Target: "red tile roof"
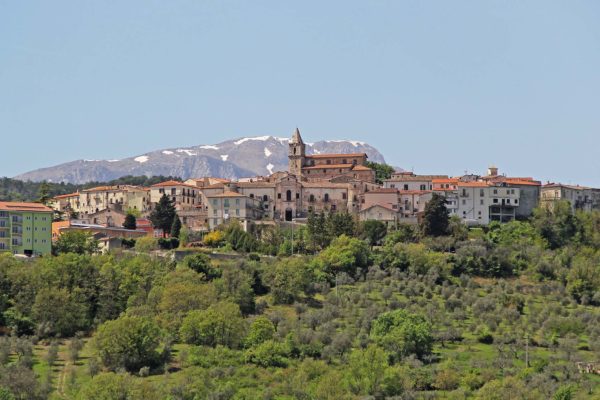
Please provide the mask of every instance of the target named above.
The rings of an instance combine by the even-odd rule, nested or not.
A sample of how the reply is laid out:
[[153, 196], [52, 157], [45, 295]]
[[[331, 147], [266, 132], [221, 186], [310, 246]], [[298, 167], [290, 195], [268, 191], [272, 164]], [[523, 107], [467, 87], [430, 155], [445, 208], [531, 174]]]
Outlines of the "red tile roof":
[[52, 209], [40, 203], [20, 202], [0, 202], [0, 210], [3, 211], [29, 212], [53, 212]]
[[79, 193], [77, 192], [73, 193], [60, 195], [55, 196], [53, 199], [61, 199], [73, 197], [79, 196]]
[[306, 170], [329, 169], [344, 168], [352, 169], [353, 165], [353, 164], [326, 164], [322, 165], [317, 165], [308, 167], [304, 167], [301, 169]]
[[198, 189], [198, 187], [193, 185], [186, 184], [182, 182], [171, 180], [152, 185], [152, 187], [162, 187], [179, 186], [183, 186], [191, 188]]
[[367, 153], [358, 153], [340, 154], [332, 153], [330, 154], [318, 154], [308, 155], [304, 158], [310, 159], [311, 158], [321, 158], [319, 159], [328, 158], [339, 158], [350, 157], [348, 158], [355, 157], [367, 157]]

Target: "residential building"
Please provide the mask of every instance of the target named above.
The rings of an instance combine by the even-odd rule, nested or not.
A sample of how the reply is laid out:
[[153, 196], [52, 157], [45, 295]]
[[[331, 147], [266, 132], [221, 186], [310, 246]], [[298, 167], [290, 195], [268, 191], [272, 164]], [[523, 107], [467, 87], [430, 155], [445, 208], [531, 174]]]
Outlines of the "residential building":
[[391, 178], [384, 181], [384, 188], [388, 188], [397, 189], [401, 191], [412, 191], [419, 190], [423, 191], [428, 190], [433, 190], [433, 180], [438, 179], [447, 179], [448, 175], [417, 175], [412, 172], [400, 172], [392, 174]]
[[177, 211], [196, 209], [198, 205], [201, 205], [201, 195], [198, 187], [177, 181], [167, 181], [150, 186], [150, 202], [154, 204], [158, 203], [163, 195], [165, 195], [171, 200]]
[[541, 192], [540, 196], [541, 206], [548, 208], [551, 208], [555, 202], [564, 200], [569, 202], [573, 211], [579, 210], [584, 211], [600, 210], [600, 189], [599, 189], [577, 185], [568, 185], [557, 183], [549, 183], [541, 187]]
[[260, 200], [235, 192], [227, 191], [223, 193], [213, 194], [207, 195], [208, 219], [210, 229], [214, 229], [221, 224], [231, 220], [236, 220], [240, 222], [243, 228], [247, 231], [251, 223], [262, 218], [263, 212]]
[[0, 202], [0, 251], [8, 251], [14, 254], [20, 254], [30, 256], [36, 256], [51, 254], [51, 246], [52, 222], [53, 210], [50, 208], [38, 203], [12, 202]]

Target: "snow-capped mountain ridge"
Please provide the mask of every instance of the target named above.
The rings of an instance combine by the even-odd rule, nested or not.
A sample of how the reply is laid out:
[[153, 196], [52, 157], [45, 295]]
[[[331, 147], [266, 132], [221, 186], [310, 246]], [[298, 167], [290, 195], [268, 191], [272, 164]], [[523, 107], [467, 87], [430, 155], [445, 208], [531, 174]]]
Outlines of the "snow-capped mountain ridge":
[[[233, 179], [270, 174], [277, 171], [285, 171], [288, 167], [288, 138], [266, 135], [267, 136], [242, 137], [218, 143], [193, 146], [162, 149], [118, 160], [78, 160], [21, 174], [15, 177], [22, 180], [82, 183], [90, 181], [106, 181], [126, 175], [164, 175], [179, 176], [185, 179], [192, 177], [213, 176]], [[341, 153], [352, 153], [365, 152], [371, 161], [386, 162], [379, 151], [365, 142], [350, 140], [325, 140], [306, 144], [307, 154]]]

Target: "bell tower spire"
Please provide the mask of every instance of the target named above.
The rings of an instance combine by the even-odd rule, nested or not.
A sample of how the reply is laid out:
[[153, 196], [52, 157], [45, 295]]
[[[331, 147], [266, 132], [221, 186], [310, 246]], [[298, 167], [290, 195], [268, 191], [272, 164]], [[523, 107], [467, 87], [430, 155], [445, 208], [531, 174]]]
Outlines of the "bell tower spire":
[[305, 154], [305, 145], [303, 141], [298, 128], [296, 128], [289, 143], [289, 151], [288, 155], [289, 163], [289, 172], [297, 176], [297, 177], [301, 177], [302, 173], [302, 167], [304, 166]]

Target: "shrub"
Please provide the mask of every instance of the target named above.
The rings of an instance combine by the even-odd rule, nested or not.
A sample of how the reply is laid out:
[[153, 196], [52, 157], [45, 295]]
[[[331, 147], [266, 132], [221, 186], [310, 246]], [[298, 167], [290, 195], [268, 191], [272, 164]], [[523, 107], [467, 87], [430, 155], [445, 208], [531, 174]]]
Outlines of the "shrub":
[[105, 367], [112, 371], [121, 368], [131, 372], [138, 372], [143, 366], [153, 366], [159, 364], [160, 360], [159, 346], [161, 342], [161, 330], [151, 318], [123, 316], [116, 320], [106, 322], [99, 327], [95, 339], [95, 345], [101, 360]]
[[433, 342], [430, 323], [426, 321], [423, 316], [416, 314], [411, 314], [403, 310], [396, 310], [379, 315], [373, 324], [371, 330], [371, 335], [375, 340], [379, 344], [398, 358], [401, 358], [413, 354], [420, 358], [431, 353]]

